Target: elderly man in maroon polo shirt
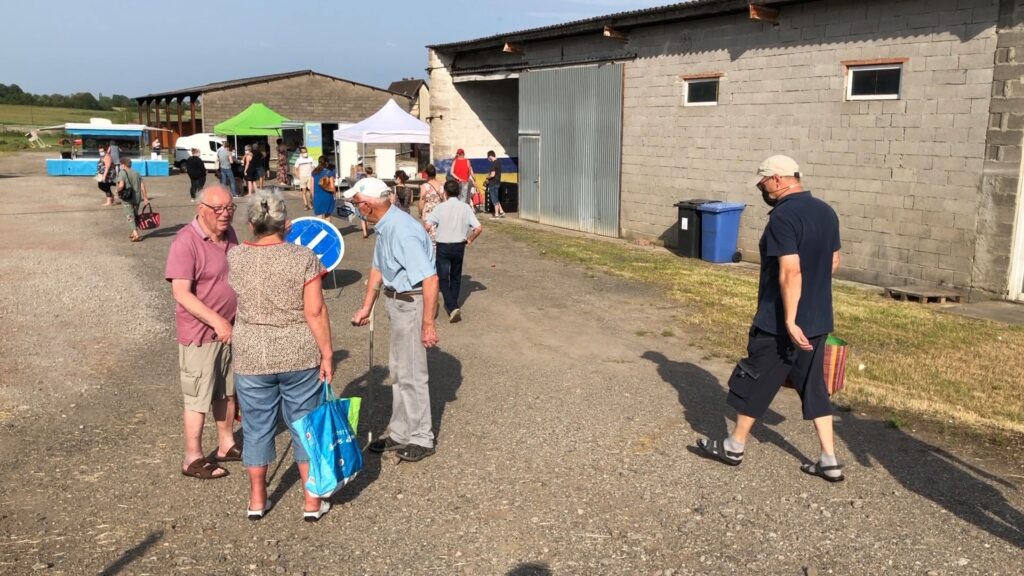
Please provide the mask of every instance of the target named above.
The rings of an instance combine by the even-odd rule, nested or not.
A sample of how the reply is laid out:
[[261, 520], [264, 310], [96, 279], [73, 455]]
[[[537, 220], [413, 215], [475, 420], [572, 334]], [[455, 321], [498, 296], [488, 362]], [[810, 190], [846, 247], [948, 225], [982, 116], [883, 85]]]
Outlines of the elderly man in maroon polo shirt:
[[[234, 441], [233, 424], [235, 404], [230, 345], [237, 303], [235, 293], [228, 283], [227, 252], [239, 242], [231, 225], [235, 208], [230, 191], [221, 185], [204, 188], [197, 198], [197, 217], [177, 233], [168, 253], [165, 276], [172, 286], [172, 294], [176, 302], [176, 320], [181, 388], [184, 398], [185, 453], [182, 465], [182, 474], [201, 479], [224, 478], [229, 473], [217, 462], [241, 460], [241, 451]], [[218, 445], [215, 458], [207, 459], [202, 447], [202, 435], [207, 412], [212, 412], [217, 423]]]

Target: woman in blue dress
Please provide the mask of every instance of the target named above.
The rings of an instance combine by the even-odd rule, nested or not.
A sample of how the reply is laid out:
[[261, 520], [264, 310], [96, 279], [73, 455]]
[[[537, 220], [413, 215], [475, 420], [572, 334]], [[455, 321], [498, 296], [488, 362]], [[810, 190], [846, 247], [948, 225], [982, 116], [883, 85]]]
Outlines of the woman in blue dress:
[[326, 220], [330, 220], [335, 211], [336, 201], [335, 196], [333, 191], [325, 190], [321, 184], [321, 179], [328, 177], [332, 179], [336, 176], [334, 166], [329, 165], [327, 156], [320, 156], [318, 160], [318, 164], [312, 173], [312, 178], [314, 191], [313, 196], [313, 210], [314, 214]]

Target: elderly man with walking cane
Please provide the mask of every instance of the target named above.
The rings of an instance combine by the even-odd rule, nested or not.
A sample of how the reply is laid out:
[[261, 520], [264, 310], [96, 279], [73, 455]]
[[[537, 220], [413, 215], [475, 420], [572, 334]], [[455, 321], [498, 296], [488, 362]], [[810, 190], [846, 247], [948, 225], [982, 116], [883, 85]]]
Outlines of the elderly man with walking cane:
[[380, 453], [393, 450], [403, 461], [416, 462], [435, 453], [432, 425], [426, 350], [438, 343], [435, 325], [439, 286], [432, 241], [419, 221], [389, 202], [390, 187], [377, 178], [364, 178], [344, 193], [344, 197], [353, 207], [353, 211], [361, 220], [376, 224], [377, 238], [363, 306], [353, 315], [352, 324], [359, 326], [367, 326], [378, 292], [383, 292], [390, 325], [389, 369], [393, 383], [392, 412], [387, 431], [380, 438], [369, 445], [369, 450]]

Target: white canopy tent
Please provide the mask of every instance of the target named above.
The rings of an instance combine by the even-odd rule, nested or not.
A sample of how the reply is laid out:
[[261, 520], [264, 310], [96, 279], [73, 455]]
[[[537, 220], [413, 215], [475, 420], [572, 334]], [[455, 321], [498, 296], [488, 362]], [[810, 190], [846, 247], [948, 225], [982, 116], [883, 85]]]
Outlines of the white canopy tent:
[[346, 128], [334, 130], [334, 140], [338, 142], [350, 142], [362, 144], [381, 144], [385, 143], [402, 144], [430, 144], [430, 125], [405, 112], [392, 98], [379, 110], [369, 117]]
[[[392, 98], [384, 106], [371, 116], [355, 124], [334, 131], [333, 138], [338, 143], [339, 165], [343, 172], [346, 167], [345, 150], [354, 151], [356, 144], [362, 147], [359, 156], [365, 157], [365, 144], [430, 144], [430, 125], [405, 112]], [[383, 172], [394, 170], [394, 154], [384, 158], [378, 158], [378, 162], [386, 163], [387, 171], [380, 165], [376, 166], [378, 175], [383, 176]], [[382, 154], [384, 150], [377, 153]]]

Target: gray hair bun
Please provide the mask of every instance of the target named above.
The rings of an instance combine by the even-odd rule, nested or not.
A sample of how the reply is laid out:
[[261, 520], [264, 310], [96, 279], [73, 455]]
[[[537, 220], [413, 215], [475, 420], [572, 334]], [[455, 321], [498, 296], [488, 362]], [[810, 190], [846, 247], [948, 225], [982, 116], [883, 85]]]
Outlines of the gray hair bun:
[[254, 233], [259, 237], [284, 232], [287, 219], [287, 210], [284, 198], [278, 191], [262, 189], [256, 192], [249, 203], [248, 214], [248, 220], [253, 226]]

